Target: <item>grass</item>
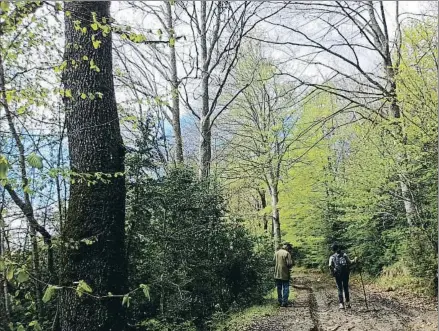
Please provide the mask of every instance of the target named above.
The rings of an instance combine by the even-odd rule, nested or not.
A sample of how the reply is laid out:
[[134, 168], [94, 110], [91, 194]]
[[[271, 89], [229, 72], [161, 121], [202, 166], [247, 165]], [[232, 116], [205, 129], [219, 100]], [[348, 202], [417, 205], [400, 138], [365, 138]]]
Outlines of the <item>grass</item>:
[[[407, 268], [398, 263], [384, 268], [380, 276], [374, 277], [363, 273], [363, 280], [364, 284], [371, 285], [379, 290], [389, 292], [408, 292], [416, 295], [431, 296], [431, 291], [432, 285], [427, 283], [425, 279], [412, 276]], [[357, 272], [352, 277], [352, 282], [361, 287], [360, 276]]]
[[[259, 305], [255, 305], [241, 310], [236, 311], [226, 316], [220, 321], [216, 322], [212, 330], [215, 331], [241, 331], [247, 327], [253, 322], [257, 319], [265, 317], [271, 316], [277, 313], [278, 309], [277, 300], [277, 292], [274, 287], [264, 298], [263, 302]], [[296, 294], [291, 288], [290, 293], [290, 300], [294, 300]]]

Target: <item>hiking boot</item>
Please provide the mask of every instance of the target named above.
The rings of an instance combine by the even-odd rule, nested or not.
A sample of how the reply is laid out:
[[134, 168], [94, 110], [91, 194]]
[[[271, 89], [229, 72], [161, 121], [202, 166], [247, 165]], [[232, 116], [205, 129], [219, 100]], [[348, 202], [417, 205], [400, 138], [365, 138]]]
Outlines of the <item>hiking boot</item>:
[[343, 303], [340, 303], [339, 305], [339, 309], [344, 309], [345, 308]]
[[351, 306], [349, 302], [346, 303], [346, 308], [349, 309], [351, 308]]

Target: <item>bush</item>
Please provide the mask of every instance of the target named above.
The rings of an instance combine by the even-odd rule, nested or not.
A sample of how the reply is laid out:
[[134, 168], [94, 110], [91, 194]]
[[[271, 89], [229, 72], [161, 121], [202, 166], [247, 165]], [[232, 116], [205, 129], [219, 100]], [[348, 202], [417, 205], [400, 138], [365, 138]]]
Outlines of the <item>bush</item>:
[[193, 171], [186, 169], [172, 169], [166, 177], [157, 179], [143, 178], [129, 185], [127, 213], [127, 242], [130, 270], [130, 282], [132, 289], [142, 283], [150, 285], [150, 301], [138, 294], [133, 296], [130, 311], [132, 322], [155, 318], [159, 318], [163, 323], [180, 324], [191, 321], [199, 327], [215, 312], [226, 311], [234, 306], [248, 305], [261, 299], [271, 285], [271, 266], [272, 254], [269, 241], [263, 237], [256, 238], [250, 235], [244, 226], [225, 217], [224, 204], [222, 197], [215, 185], [198, 181]]

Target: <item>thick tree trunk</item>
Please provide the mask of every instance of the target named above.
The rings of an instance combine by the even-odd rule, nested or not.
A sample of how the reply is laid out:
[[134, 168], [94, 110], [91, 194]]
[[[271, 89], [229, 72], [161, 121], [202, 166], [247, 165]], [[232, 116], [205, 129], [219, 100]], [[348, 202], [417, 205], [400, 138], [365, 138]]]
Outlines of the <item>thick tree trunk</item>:
[[[115, 173], [124, 172], [124, 148], [121, 135], [114, 91], [112, 57], [112, 44], [111, 31], [105, 37], [101, 28], [97, 34], [90, 26], [95, 19], [102, 24], [108, 24], [110, 17], [110, 1], [105, 1], [87, 2], [65, 2], [65, 32], [66, 42], [64, 59], [68, 65], [63, 74], [64, 89], [71, 91], [72, 97], [65, 97], [67, 130], [71, 168], [73, 172], [90, 174], [103, 173], [112, 175], [107, 182], [97, 179], [96, 183], [91, 184], [77, 179], [71, 186], [68, 213], [62, 236], [64, 243], [74, 242], [78, 247], [70, 245], [64, 249], [62, 265], [62, 286], [67, 287], [76, 287], [76, 282], [83, 280], [93, 289], [93, 296], [102, 297], [98, 299], [85, 295], [79, 297], [73, 290], [66, 288], [62, 289], [60, 322], [62, 331], [117, 331], [125, 329], [125, 320], [121, 298], [104, 297], [110, 293], [120, 295], [125, 293], [127, 280], [125, 250], [125, 185], [123, 176], [114, 177]], [[87, 238], [92, 239], [93, 243], [88, 245], [80, 241]], [[75, 29], [75, 21], [80, 21], [81, 29]]]
[[[176, 146], [175, 153], [175, 157], [176, 161], [180, 164], [184, 162], [183, 149], [183, 142], [181, 130], [180, 115], [180, 100], [178, 88], [179, 87], [177, 65], [175, 45], [170, 43], [169, 50], [170, 54], [171, 76], [171, 86], [172, 108], [172, 125], [174, 133]], [[169, 40], [175, 40], [175, 34], [173, 21], [172, 6], [170, 1], [165, 1], [166, 9], [167, 20], [168, 36]]]
[[279, 193], [277, 188], [276, 186], [274, 187], [270, 187], [271, 196], [272, 218], [273, 229], [274, 245], [274, 246], [276, 250], [279, 246], [281, 242], [280, 220], [280, 218], [278, 206], [279, 199], [278, 198], [278, 193]]

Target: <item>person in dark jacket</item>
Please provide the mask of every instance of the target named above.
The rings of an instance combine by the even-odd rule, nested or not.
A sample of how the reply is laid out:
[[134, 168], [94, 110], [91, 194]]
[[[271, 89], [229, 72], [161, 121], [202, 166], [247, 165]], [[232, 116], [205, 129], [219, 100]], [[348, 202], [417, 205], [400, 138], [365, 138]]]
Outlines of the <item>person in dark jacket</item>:
[[329, 261], [329, 266], [331, 273], [335, 278], [338, 291], [339, 305], [339, 309], [344, 309], [346, 304], [346, 308], [351, 308], [350, 303], [349, 286], [349, 282], [350, 266], [357, 261], [356, 257], [353, 261], [349, 259], [348, 255], [342, 251], [341, 245], [334, 243], [332, 247], [334, 254], [330, 256]]

